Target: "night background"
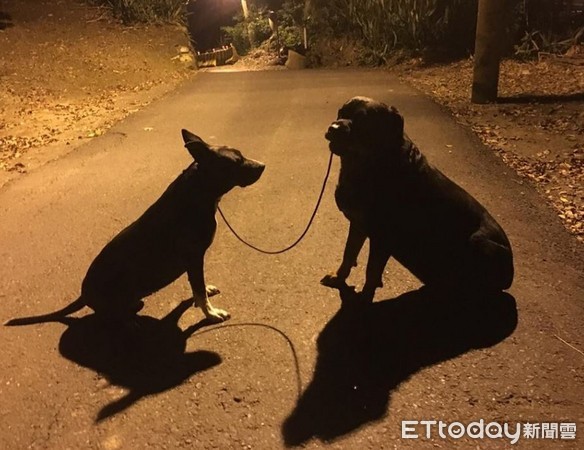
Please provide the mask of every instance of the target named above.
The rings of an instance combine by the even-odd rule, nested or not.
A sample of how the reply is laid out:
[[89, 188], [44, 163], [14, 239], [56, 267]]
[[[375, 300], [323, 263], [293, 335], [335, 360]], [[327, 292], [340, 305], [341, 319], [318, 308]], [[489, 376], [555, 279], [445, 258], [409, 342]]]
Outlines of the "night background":
[[[190, 0], [186, 6], [186, 16], [189, 29], [196, 46], [199, 51], [205, 51], [219, 46], [223, 43], [221, 39], [224, 35], [221, 31], [221, 27], [232, 25], [236, 23], [235, 16], [242, 16], [242, 6], [240, 0]], [[253, 2], [253, 6], [262, 7], [273, 10], [279, 8], [284, 0], [270, 0], [266, 1]]]

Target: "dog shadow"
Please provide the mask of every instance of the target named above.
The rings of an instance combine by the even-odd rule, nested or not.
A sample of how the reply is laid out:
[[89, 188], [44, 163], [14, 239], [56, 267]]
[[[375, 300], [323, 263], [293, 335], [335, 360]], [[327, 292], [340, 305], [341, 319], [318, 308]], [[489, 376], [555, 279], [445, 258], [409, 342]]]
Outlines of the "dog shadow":
[[103, 376], [109, 383], [127, 389], [127, 394], [103, 407], [96, 416], [96, 423], [123, 411], [145, 397], [157, 394], [181, 385], [196, 373], [209, 369], [221, 363], [221, 357], [214, 352], [200, 351], [185, 353], [187, 339], [198, 329], [207, 324], [204, 320], [183, 332], [178, 325], [178, 321], [183, 313], [192, 305], [192, 299], [184, 301], [162, 319], [157, 319], [147, 316], [137, 316], [131, 326], [113, 327], [106, 326], [93, 314], [79, 318], [66, 318], [61, 321], [69, 326], [60, 338], [59, 349], [61, 355], [77, 364], [91, 369]]
[[383, 418], [387, 413], [391, 392], [401, 383], [421, 369], [461, 355], [471, 350], [493, 346], [510, 335], [517, 325], [517, 313], [515, 299], [506, 292], [481, 301], [453, 299], [424, 287], [395, 298], [364, 305], [357, 301], [353, 288], [341, 289], [341, 308], [320, 333], [317, 341], [318, 355], [313, 379], [282, 426], [282, 433], [287, 447], [301, 445], [314, 437], [324, 441], [331, 441], [366, 424]]

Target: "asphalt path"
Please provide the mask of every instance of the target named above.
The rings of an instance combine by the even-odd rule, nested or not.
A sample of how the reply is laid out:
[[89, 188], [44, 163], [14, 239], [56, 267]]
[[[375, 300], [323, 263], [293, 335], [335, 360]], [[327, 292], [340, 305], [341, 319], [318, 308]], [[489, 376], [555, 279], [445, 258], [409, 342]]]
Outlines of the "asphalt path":
[[[365, 309], [342, 303], [338, 292], [319, 285], [320, 277], [338, 267], [348, 226], [332, 200], [339, 164], [335, 159], [324, 200], [311, 230], [299, 245], [285, 254], [269, 257], [247, 248], [235, 239], [221, 221], [206, 260], [206, 279], [223, 291], [212, 302], [233, 315], [224, 325], [203, 326], [201, 312], [184, 306], [191, 293], [185, 276], [147, 300], [137, 333], [131, 334], [100, 329], [87, 309], [67, 322], [0, 329], [0, 448], [130, 448], [248, 448], [271, 449], [300, 445], [310, 448], [510, 448], [510, 438], [442, 438], [433, 427], [429, 439], [423, 425], [414, 426], [418, 439], [402, 439], [402, 421], [472, 422], [577, 424], [577, 439], [521, 439], [513, 448], [581, 448], [584, 430], [584, 338], [582, 331], [584, 282], [581, 245], [571, 238], [541, 198], [464, 128], [433, 102], [383, 71], [302, 71], [202, 73], [173, 93], [133, 115], [69, 155], [0, 188], [0, 320], [55, 310], [77, 298], [86, 268], [109, 239], [144, 211], [191, 160], [181, 143], [180, 128], [187, 128], [212, 143], [231, 145], [268, 166], [261, 180], [249, 188], [232, 190], [221, 202], [224, 213], [241, 235], [269, 251], [287, 246], [301, 233], [313, 209], [330, 155], [323, 134], [343, 102], [355, 95], [370, 96], [396, 106], [405, 117], [406, 131], [433, 163], [484, 203], [509, 234], [515, 254], [516, 276], [512, 289], [491, 307], [480, 310], [431, 297], [409, 273], [393, 261], [388, 266], [373, 306]], [[351, 284], [363, 284], [362, 263], [350, 278]]]

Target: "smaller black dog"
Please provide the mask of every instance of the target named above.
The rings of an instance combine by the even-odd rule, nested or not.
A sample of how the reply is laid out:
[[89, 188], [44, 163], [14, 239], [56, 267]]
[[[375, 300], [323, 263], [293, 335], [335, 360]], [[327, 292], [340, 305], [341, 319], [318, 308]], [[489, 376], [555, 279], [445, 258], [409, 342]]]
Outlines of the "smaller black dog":
[[230, 318], [227, 312], [213, 307], [207, 298], [220, 292], [216, 287], [204, 283], [204, 254], [213, 241], [216, 228], [215, 212], [221, 197], [236, 186], [244, 187], [255, 183], [260, 177], [265, 167], [262, 163], [243, 157], [240, 151], [227, 147], [211, 147], [200, 138], [186, 130], [182, 130], [185, 146], [195, 160], [167, 189], [163, 194], [140, 218], [123, 230], [106, 245], [91, 264], [82, 285], [81, 295], [77, 300], [60, 310], [49, 314], [10, 320], [5, 325], [23, 325], [58, 320], [87, 306], [91, 307], [99, 317], [116, 322], [129, 320], [143, 307], [143, 298], [167, 286], [186, 272], [191, 286], [195, 306], [200, 307], [209, 321], [220, 322]]
[[391, 255], [425, 284], [438, 289], [465, 293], [484, 294], [501, 291], [511, 286], [514, 272], [511, 245], [502, 228], [478, 201], [430, 164], [404, 132], [404, 120], [396, 109], [366, 97], [355, 97], [346, 102], [338, 112], [337, 120], [331, 124], [325, 136], [330, 142], [330, 150], [341, 158], [340, 176], [335, 195], [337, 205], [351, 223], [342, 262], [336, 273], [324, 277], [320, 283], [332, 287], [343, 287], [366, 239], [370, 240], [370, 249], [366, 272], [366, 280], [361, 294], [368, 302], [373, 299], [376, 288], [382, 286], [382, 273]]

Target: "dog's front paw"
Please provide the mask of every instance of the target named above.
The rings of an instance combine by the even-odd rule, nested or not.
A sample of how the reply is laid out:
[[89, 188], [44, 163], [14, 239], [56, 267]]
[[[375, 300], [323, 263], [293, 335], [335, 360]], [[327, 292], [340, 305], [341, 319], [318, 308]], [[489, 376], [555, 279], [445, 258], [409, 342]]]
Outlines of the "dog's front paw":
[[223, 322], [227, 320], [231, 317], [229, 313], [226, 311], [217, 308], [211, 307], [209, 307], [205, 312], [206, 319], [213, 323], [219, 323]]
[[220, 291], [216, 286], [212, 285], [206, 285], [206, 293], [207, 297], [211, 297], [216, 295], [220, 293]]
[[328, 274], [322, 278], [320, 282], [322, 285], [333, 288], [339, 289], [347, 287], [347, 285], [345, 279], [339, 277], [335, 274]]
[[[204, 296], [202, 295], [200, 296], [194, 295], [194, 306], [200, 308], [204, 314], [207, 320], [212, 323], [218, 323], [226, 321], [230, 318], [230, 314], [223, 310], [213, 307], [207, 297], [213, 294], [208, 294]], [[213, 286], [208, 285], [206, 288], [207, 291], [210, 287], [212, 291], [215, 288], [215, 293], [218, 293], [218, 289]]]

